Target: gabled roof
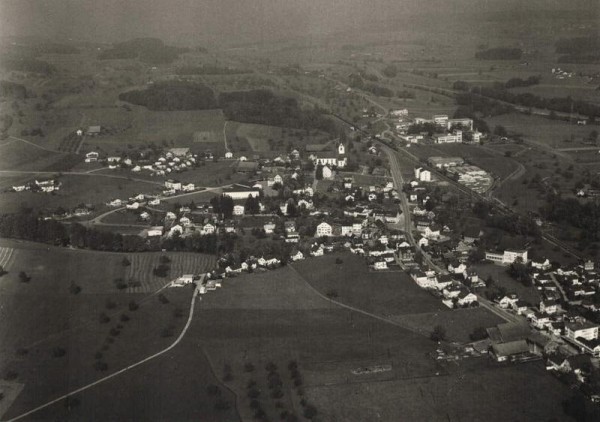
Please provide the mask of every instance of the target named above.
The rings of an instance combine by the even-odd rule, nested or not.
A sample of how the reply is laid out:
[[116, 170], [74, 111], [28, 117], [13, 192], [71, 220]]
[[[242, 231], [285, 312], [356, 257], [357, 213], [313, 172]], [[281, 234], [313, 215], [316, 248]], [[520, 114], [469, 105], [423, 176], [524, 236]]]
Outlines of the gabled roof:
[[509, 356], [529, 352], [529, 347], [525, 339], [520, 340], [512, 341], [509, 342], [497, 344], [492, 345], [492, 349], [494, 353], [498, 356]]

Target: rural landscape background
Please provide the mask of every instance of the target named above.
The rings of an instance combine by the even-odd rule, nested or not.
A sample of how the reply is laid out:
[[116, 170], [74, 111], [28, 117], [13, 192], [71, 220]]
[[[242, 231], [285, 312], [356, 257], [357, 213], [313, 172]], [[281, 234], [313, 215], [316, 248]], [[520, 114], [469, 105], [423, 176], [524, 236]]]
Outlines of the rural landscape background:
[[2, 0], [0, 12], [0, 420], [337, 421], [591, 421], [600, 419], [600, 274], [600, 3], [589, 0], [478, 0], [194, 1], [190, 0], [66, 1]]

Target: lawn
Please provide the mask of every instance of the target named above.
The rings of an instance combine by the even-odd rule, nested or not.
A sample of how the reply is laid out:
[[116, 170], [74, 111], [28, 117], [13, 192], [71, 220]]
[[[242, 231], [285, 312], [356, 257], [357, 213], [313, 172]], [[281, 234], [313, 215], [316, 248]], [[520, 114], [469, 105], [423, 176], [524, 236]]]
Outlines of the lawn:
[[435, 326], [440, 325], [445, 328], [447, 340], [462, 343], [471, 341], [469, 335], [477, 328], [482, 327], [486, 328], [491, 327], [503, 322], [504, 320], [486, 309], [481, 307], [476, 308], [460, 309], [452, 312], [437, 312], [419, 313], [394, 316], [392, 319], [408, 326], [426, 335], [432, 332]]
[[496, 286], [505, 288], [508, 293], [516, 293], [519, 298], [535, 306], [539, 305], [540, 297], [535, 287], [528, 287], [511, 278], [507, 273], [507, 267], [491, 264], [478, 264], [474, 268], [482, 279], [487, 279], [490, 275], [494, 280]]
[[[337, 300], [343, 303], [357, 307], [366, 311], [382, 315], [400, 315], [427, 312], [451, 312], [439, 299], [417, 286], [407, 274], [400, 272], [374, 273], [369, 271], [364, 258], [358, 257], [349, 253], [340, 253], [303, 261], [293, 264], [298, 273], [315, 288], [323, 294], [332, 293], [337, 294]], [[338, 258], [342, 260], [343, 264], [335, 264]]]

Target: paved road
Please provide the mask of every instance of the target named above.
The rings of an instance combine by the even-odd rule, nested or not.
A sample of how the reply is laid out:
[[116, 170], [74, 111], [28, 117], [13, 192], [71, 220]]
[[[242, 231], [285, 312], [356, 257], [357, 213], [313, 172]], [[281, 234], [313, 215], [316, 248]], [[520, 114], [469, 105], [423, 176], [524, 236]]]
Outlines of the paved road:
[[59, 174], [64, 175], [91, 176], [89, 177], [101, 177], [117, 179], [146, 183], [160, 186], [164, 186], [164, 183], [149, 180], [109, 174], [97, 173], [95, 172], [104, 169], [96, 169], [86, 172], [79, 172], [41, 171], [32, 171], [10, 170], [0, 170], [0, 175], [16, 176], [21, 175], [55, 175]]
[[114, 373], [72, 391], [20, 415], [8, 421], [9, 422], [20, 420], [47, 407], [62, 401], [72, 396], [120, 375], [162, 355], [168, 352], [178, 345], [187, 332], [191, 323], [193, 317], [196, 300], [198, 292], [195, 288], [191, 301], [189, 315], [186, 323], [180, 334], [174, 342], [166, 348], [133, 364], [126, 367]]

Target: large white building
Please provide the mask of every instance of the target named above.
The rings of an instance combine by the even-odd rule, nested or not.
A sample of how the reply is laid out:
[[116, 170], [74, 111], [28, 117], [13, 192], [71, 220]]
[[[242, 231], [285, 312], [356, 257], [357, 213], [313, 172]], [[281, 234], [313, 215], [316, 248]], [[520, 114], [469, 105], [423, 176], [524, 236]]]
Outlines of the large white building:
[[486, 260], [492, 261], [492, 262], [504, 265], [508, 265], [514, 263], [517, 259], [521, 259], [524, 264], [528, 262], [528, 250], [508, 250], [508, 249], [501, 253], [493, 252], [486, 252]]
[[439, 144], [446, 143], [462, 143], [463, 138], [462, 137], [462, 131], [460, 130], [454, 130], [453, 133], [449, 134], [438, 134], [434, 135], [434, 142]]
[[598, 339], [599, 331], [599, 326], [588, 321], [583, 322], [575, 322], [571, 323], [569, 322], [565, 323], [565, 332], [567, 337], [573, 340], [580, 338], [590, 340]]
[[420, 181], [425, 182], [430, 182], [431, 180], [431, 171], [427, 170], [420, 167], [414, 170], [415, 178]]
[[234, 184], [233, 186], [229, 187], [223, 189], [222, 194], [230, 197], [235, 200], [240, 199], [246, 199], [250, 196], [254, 197], [258, 197], [261, 191], [257, 188], [239, 184]]

